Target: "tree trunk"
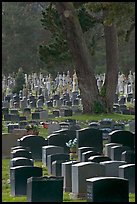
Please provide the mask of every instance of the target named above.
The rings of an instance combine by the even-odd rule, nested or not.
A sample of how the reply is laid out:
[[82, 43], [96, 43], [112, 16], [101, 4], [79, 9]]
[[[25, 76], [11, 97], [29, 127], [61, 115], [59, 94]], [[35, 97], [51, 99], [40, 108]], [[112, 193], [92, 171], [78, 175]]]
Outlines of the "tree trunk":
[[78, 19], [76, 13], [75, 15], [75, 10], [72, 2], [55, 2], [56, 7], [61, 19], [61, 20], [64, 30], [68, 44], [74, 60], [76, 73], [78, 78], [78, 83], [82, 100], [83, 108], [83, 113], [91, 113], [93, 112], [93, 108], [95, 101], [99, 101], [100, 100], [99, 93], [96, 80], [92, 66], [91, 61], [91, 57], [85, 41], [83, 33]]
[[106, 46], [106, 74], [104, 86], [106, 90], [106, 100], [105, 98], [107, 111], [109, 113], [111, 113], [113, 112], [113, 104], [116, 91], [116, 89], [118, 82], [118, 44], [117, 31], [115, 25], [111, 24], [113, 25], [108, 26], [104, 26], [104, 30]]

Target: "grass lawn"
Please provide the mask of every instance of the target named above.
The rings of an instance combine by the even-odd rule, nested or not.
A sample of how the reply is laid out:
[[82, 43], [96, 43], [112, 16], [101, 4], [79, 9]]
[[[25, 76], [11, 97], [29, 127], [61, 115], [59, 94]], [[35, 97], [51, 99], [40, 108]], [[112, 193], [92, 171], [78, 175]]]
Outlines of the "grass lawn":
[[[9, 175], [9, 164], [10, 160], [8, 159], [3, 159], [2, 162], [2, 202], [26, 202], [26, 196], [18, 196], [14, 197], [10, 196], [10, 184], [8, 183]], [[63, 202], [86, 202], [86, 200], [71, 200], [69, 197], [69, 193], [65, 192], [63, 194]], [[47, 168], [42, 165], [42, 162], [36, 162], [35, 161], [34, 166], [38, 166], [43, 168], [43, 176], [44, 176], [48, 175]], [[129, 194], [129, 202], [135, 202], [135, 194]]]

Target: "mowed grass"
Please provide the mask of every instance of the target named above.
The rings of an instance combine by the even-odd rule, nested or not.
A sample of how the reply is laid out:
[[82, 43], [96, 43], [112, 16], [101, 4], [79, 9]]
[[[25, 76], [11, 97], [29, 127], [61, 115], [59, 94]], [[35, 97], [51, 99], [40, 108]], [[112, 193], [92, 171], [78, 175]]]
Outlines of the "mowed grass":
[[[18, 196], [12, 197], [10, 194], [10, 185], [8, 181], [9, 179], [9, 165], [10, 159], [3, 159], [2, 162], [2, 202], [27, 202], [27, 200], [26, 196]], [[75, 200], [71, 200], [69, 196], [69, 193], [68, 192], [64, 192], [63, 195], [63, 202], [88, 202], [85, 200], [79, 200], [81, 199]], [[37, 166], [42, 167], [43, 171], [43, 176], [47, 176], [48, 174], [47, 168], [42, 165], [42, 162], [34, 162], [34, 166]], [[135, 194], [129, 194], [129, 202], [135, 202]]]

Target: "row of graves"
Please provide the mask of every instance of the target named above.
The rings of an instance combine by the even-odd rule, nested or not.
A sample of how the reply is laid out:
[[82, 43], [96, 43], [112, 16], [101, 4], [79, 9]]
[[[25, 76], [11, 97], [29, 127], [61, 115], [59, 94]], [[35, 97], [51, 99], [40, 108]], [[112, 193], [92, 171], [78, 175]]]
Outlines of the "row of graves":
[[[51, 75], [45, 76], [41, 72], [38, 76], [35, 72], [31, 75], [25, 74], [25, 82], [23, 90], [20, 90], [20, 94], [13, 94], [11, 90], [16, 80], [11, 76], [7, 78], [3, 76], [2, 85], [3, 92], [2, 99], [2, 108], [19, 109], [23, 110], [26, 108], [35, 109], [33, 108], [41, 109], [45, 107], [55, 109], [53, 114], [55, 117], [62, 116], [70, 116], [74, 114], [82, 113], [82, 102], [80, 94], [80, 91], [78, 87], [78, 81], [77, 76], [75, 71], [71, 78], [68, 70], [67, 74], [63, 73], [62, 75], [58, 73], [54, 80]], [[135, 114], [135, 108], [130, 109], [126, 105], [127, 102], [131, 104], [135, 107], [135, 73], [130, 72], [127, 79], [124, 74], [119, 73], [118, 78], [118, 83], [115, 96], [114, 105], [113, 107], [115, 112], [125, 114]], [[99, 90], [100, 90], [105, 80], [105, 74], [101, 74], [96, 76], [97, 84]]]
[[[135, 193], [135, 132], [115, 129], [108, 133], [108, 142], [103, 146], [103, 132], [101, 129], [97, 128], [90, 123], [87, 127], [74, 130], [65, 128], [53, 131], [46, 139], [41, 136], [26, 135], [16, 140], [16, 144], [10, 150], [10, 166], [9, 170], [10, 188], [10, 192], [11, 196], [20, 196], [25, 195], [27, 199], [27, 202], [63, 202], [63, 192], [69, 192], [70, 198], [73, 199], [85, 199], [89, 202], [129, 202], [129, 193]], [[69, 140], [73, 140], [77, 138], [76, 150], [77, 158], [73, 159], [70, 159], [70, 149], [66, 144]], [[42, 165], [48, 169], [48, 176], [43, 176], [43, 171], [42, 167], [34, 166], [34, 161], [42, 161]], [[111, 120], [108, 124], [114, 127]], [[106, 119], [104, 125], [106, 124]]]

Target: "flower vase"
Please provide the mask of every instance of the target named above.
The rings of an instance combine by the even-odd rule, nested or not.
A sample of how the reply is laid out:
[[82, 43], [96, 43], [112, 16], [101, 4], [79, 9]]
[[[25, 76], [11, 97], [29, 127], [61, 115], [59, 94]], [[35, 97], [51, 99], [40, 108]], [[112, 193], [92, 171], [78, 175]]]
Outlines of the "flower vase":
[[69, 153], [70, 157], [70, 160], [77, 160], [76, 147], [72, 147], [71, 149], [70, 147], [70, 155]]

